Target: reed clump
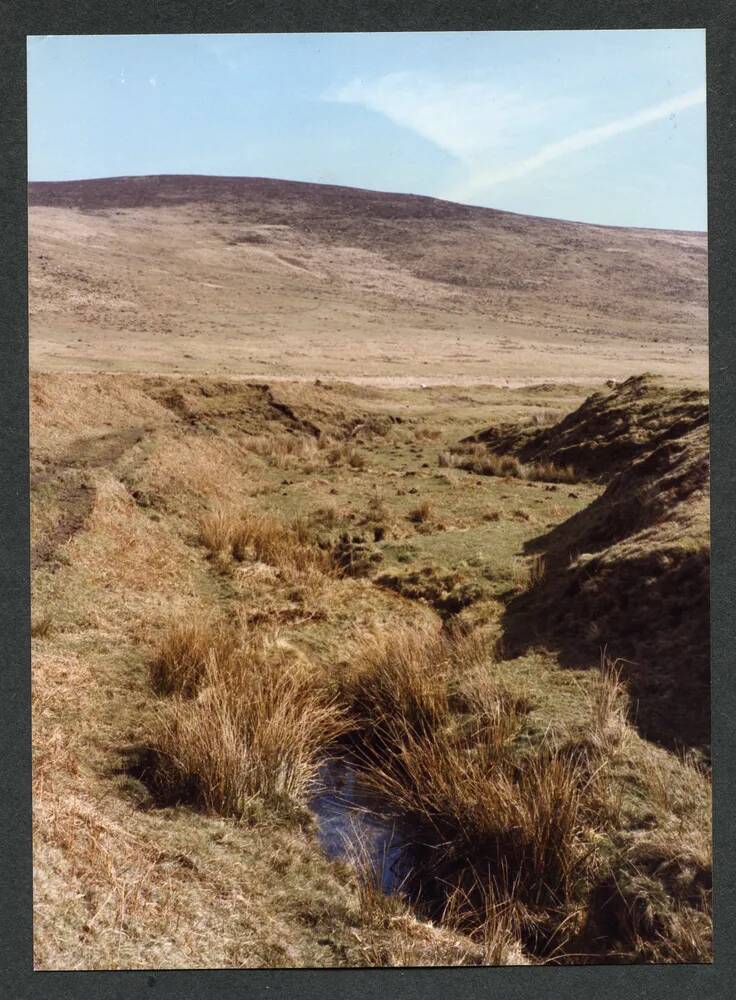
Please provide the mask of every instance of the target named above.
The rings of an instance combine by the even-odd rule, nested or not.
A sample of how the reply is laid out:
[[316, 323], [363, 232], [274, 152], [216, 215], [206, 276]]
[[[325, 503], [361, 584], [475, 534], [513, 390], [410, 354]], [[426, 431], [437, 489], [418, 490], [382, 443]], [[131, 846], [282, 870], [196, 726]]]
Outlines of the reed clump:
[[304, 807], [315, 784], [321, 757], [329, 746], [349, 727], [345, 716], [327, 689], [322, 672], [306, 659], [272, 640], [257, 636], [245, 641], [224, 660], [212, 651], [189, 698], [179, 692], [159, 708], [148, 735], [146, 777], [153, 792], [161, 802], [186, 802], [205, 811], [245, 820], [257, 802], [285, 811]]
[[540, 481], [552, 483], [575, 483], [580, 481], [580, 475], [572, 464], [559, 465], [551, 461], [523, 463], [513, 455], [505, 454], [500, 455], [490, 451], [482, 443], [465, 443], [439, 453], [439, 463], [441, 467], [459, 468], [480, 475], [517, 478], [529, 481]]

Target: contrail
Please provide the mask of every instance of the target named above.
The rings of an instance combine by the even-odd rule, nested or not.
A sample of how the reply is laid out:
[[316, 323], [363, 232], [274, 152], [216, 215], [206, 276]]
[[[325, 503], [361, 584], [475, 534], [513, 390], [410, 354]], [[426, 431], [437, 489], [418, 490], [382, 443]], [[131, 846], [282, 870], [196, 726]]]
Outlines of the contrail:
[[563, 139], [545, 146], [532, 156], [501, 170], [478, 174], [469, 182], [468, 189], [473, 191], [524, 176], [542, 167], [551, 161], [598, 144], [620, 134], [668, 117], [687, 108], [705, 103], [706, 97], [705, 88], [700, 88], [645, 109], [629, 116], [615, 120], [604, 125], [576, 132]]

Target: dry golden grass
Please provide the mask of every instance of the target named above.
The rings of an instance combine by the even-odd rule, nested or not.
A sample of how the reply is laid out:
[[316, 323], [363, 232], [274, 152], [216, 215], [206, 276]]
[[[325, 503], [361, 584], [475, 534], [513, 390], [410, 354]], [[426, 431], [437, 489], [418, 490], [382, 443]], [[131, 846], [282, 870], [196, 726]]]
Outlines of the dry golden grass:
[[315, 463], [321, 450], [325, 449], [325, 440], [309, 435], [293, 435], [282, 433], [247, 436], [245, 440], [245, 447], [250, 451], [264, 458], [272, 465], [277, 468], [283, 469], [304, 463]]
[[[529, 964], [523, 953], [520, 938], [520, 928], [517, 910], [512, 899], [497, 900], [493, 887], [476, 876], [469, 891], [458, 885], [450, 893], [442, 915], [442, 923], [466, 934], [474, 941], [478, 943], [482, 951], [482, 964], [493, 966]], [[478, 911], [485, 915], [478, 926]]]
[[171, 532], [168, 525], [151, 520], [143, 514], [124, 485], [110, 474], [97, 476], [94, 502], [85, 533], [77, 535], [66, 545], [66, 554], [77, 570], [87, 573], [98, 587], [143, 594], [162, 589], [186, 591], [189, 572], [185, 546]]
[[382, 869], [376, 863], [364, 838], [356, 831], [350, 839], [350, 862], [354, 871], [360, 910], [372, 932], [370, 940], [362, 947], [366, 965], [379, 967], [491, 965], [515, 965], [528, 963], [506, 913], [499, 909], [496, 917], [490, 915], [479, 933], [458, 903], [462, 894], [460, 890], [454, 891], [438, 925], [420, 922], [412, 912], [409, 902], [400, 894], [387, 895], [382, 887]]
[[238, 562], [251, 559], [289, 571], [306, 572], [318, 570], [329, 574], [333, 566], [329, 552], [319, 547], [306, 520], [298, 519], [288, 523], [268, 515], [260, 515], [247, 511], [224, 508], [218, 508], [202, 517], [200, 524], [200, 540], [221, 563], [226, 563], [229, 558]]
[[583, 753], [560, 752], [550, 744], [520, 756], [511, 750], [524, 724], [524, 705], [507, 695], [488, 672], [487, 644], [479, 638], [406, 631], [393, 639], [370, 639], [351, 654], [349, 671], [342, 681], [342, 696], [365, 736], [359, 755], [365, 779], [395, 813], [416, 830], [419, 842], [433, 847], [429, 876], [465, 895], [464, 917], [484, 940], [487, 953], [496, 956], [510, 947], [509, 927], [498, 912], [521, 914], [528, 928], [562, 919], [575, 900], [591, 857], [586, 832], [599, 821], [599, 791], [591, 779], [591, 764]]
[[439, 463], [441, 467], [464, 469], [478, 475], [519, 478], [530, 481], [540, 481], [552, 483], [574, 483], [580, 481], [580, 476], [572, 465], [559, 466], [553, 462], [522, 463], [514, 455], [498, 455], [488, 450], [485, 445], [478, 443], [468, 443], [440, 452]]
[[[163, 801], [186, 801], [204, 810], [244, 819], [257, 799], [275, 808], [305, 804], [316, 778], [321, 755], [348, 726], [334, 699], [328, 696], [322, 674], [302, 657], [293, 656], [275, 644], [259, 637], [249, 640], [236, 655], [230, 652], [224, 663], [213, 651], [206, 661], [199, 682], [199, 693], [195, 699], [176, 698], [160, 709], [147, 742], [150, 761], [148, 779], [156, 795]], [[183, 648], [183, 665], [176, 676], [181, 676], [188, 667], [190, 648]]]
[[447, 675], [450, 668], [450, 648], [447, 639], [435, 629], [418, 630], [406, 628], [391, 633], [367, 636], [356, 643], [349, 652], [345, 669], [338, 679], [341, 698], [357, 721], [381, 740], [397, 718], [404, 720], [406, 726], [418, 732], [430, 732], [447, 718], [448, 710]]
[[611, 661], [604, 653], [601, 657], [599, 682], [590, 698], [590, 737], [592, 744], [604, 754], [614, 753], [620, 749], [629, 731], [628, 720], [629, 696], [621, 677], [621, 668], [618, 661]]
[[273, 467], [281, 469], [300, 467], [309, 472], [314, 472], [323, 467], [346, 465], [361, 470], [365, 465], [365, 456], [351, 439], [338, 440], [329, 435], [314, 436], [303, 434], [282, 434], [250, 435], [244, 442], [244, 447], [263, 458]]
[[238, 650], [238, 637], [235, 629], [203, 612], [201, 615], [186, 615], [174, 620], [160, 638], [149, 665], [149, 678], [153, 689], [157, 694], [168, 695], [175, 694], [185, 698], [194, 696], [199, 690], [211, 660], [217, 664], [217, 670], [223, 673]]

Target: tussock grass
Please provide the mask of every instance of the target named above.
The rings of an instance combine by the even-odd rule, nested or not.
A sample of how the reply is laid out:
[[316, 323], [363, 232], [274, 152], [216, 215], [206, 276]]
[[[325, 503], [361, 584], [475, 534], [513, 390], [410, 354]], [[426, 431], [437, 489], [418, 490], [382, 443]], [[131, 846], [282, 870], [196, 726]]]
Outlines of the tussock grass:
[[509, 721], [501, 708], [468, 739], [458, 739], [446, 731], [421, 736], [398, 720], [389, 726], [396, 751], [382, 761], [370, 777], [381, 794], [431, 838], [437, 855], [434, 864], [444, 881], [485, 879], [502, 899], [512, 897], [528, 908], [560, 908], [571, 900], [585, 855], [581, 840], [586, 820], [585, 786], [588, 772], [577, 760], [554, 752], [534, 754], [515, 762], [503, 754], [508, 739]]
[[244, 442], [244, 448], [264, 458], [272, 465], [278, 468], [286, 468], [304, 462], [313, 462], [317, 459], [320, 449], [320, 439], [312, 436], [303, 434], [295, 435], [283, 433], [256, 435], [247, 437]]
[[412, 522], [418, 524], [423, 524], [429, 521], [432, 511], [432, 507], [428, 501], [424, 501], [409, 512], [408, 519]]
[[228, 561], [241, 562], [249, 558], [286, 570], [299, 571], [321, 570], [326, 573], [331, 571], [332, 565], [329, 553], [318, 545], [310, 527], [304, 519], [296, 519], [290, 524], [268, 515], [260, 515], [250, 512], [220, 508], [203, 516], [200, 525], [200, 540], [220, 563], [226, 565]]
[[232, 551], [235, 559], [241, 561], [251, 553], [260, 561], [277, 567], [304, 571], [318, 569], [328, 572], [332, 566], [329, 553], [319, 548], [306, 522], [298, 519], [289, 524], [267, 515], [246, 515], [241, 518], [234, 531], [232, 539]]
[[370, 635], [357, 642], [349, 652], [348, 663], [338, 682], [341, 699], [346, 705], [357, 724], [369, 730], [381, 740], [391, 731], [396, 719], [401, 719], [410, 730], [420, 733], [428, 733], [447, 719], [449, 709], [446, 678], [450, 665], [450, 648], [447, 640], [438, 630], [417, 630], [406, 628], [395, 633]]
[[153, 792], [164, 802], [187, 802], [205, 811], [245, 819], [258, 801], [288, 811], [305, 804], [317, 778], [320, 755], [347, 727], [346, 719], [326, 690], [322, 674], [310, 663], [271, 642], [254, 638], [224, 664], [213, 654], [207, 660], [197, 699], [176, 697], [159, 710], [147, 742], [148, 780]]
[[[521, 945], [518, 912], [511, 899], [499, 900], [489, 884], [476, 877], [469, 891], [460, 886], [451, 891], [442, 915], [442, 923], [468, 935], [471, 940], [478, 942], [482, 950], [482, 965], [494, 966], [528, 964], [528, 959], [524, 956]], [[479, 908], [483, 913], [484, 917], [479, 927], [477, 920]], [[478, 907], [478, 899], [483, 901]]]
[[245, 448], [263, 458], [272, 466], [281, 469], [293, 467], [302, 467], [307, 472], [315, 472], [321, 467], [345, 465], [360, 470], [365, 467], [366, 459], [364, 454], [351, 439], [339, 440], [329, 435], [314, 436], [303, 434], [290, 434], [282, 433], [249, 436], [244, 442]]
[[225, 554], [232, 547], [233, 534], [237, 525], [237, 516], [235, 512], [221, 507], [203, 515], [200, 521], [199, 536], [201, 543], [215, 555]]
[[552, 483], [574, 483], [580, 481], [580, 476], [572, 465], [558, 465], [551, 461], [543, 462], [522, 463], [514, 455], [498, 455], [489, 451], [482, 443], [465, 443], [441, 452], [439, 458], [440, 467], [460, 468], [478, 475], [518, 478], [530, 481], [540, 481]]
[[236, 654], [238, 646], [238, 636], [233, 628], [209, 616], [201, 614], [195, 617], [181, 617], [172, 622], [159, 640], [149, 665], [149, 680], [155, 692], [162, 695], [178, 695], [184, 698], [193, 697], [199, 690], [212, 660], [220, 671], [224, 670]]
[[590, 712], [590, 737], [593, 744], [599, 751], [606, 754], [615, 752], [620, 749], [629, 731], [628, 722], [629, 696], [621, 677], [621, 669], [619, 661], [613, 661], [604, 653], [601, 657], [599, 682], [589, 700]]
[[[371, 637], [351, 654], [341, 690], [341, 697], [363, 735], [358, 754], [364, 780], [375, 790], [390, 811], [416, 832], [423, 886], [431, 885], [451, 909], [462, 896], [463, 922], [472, 925], [490, 958], [506, 953], [518, 936], [512, 929], [523, 924], [528, 940], [547, 940], [581, 896], [591, 859], [588, 831], [603, 822], [596, 766], [582, 748], [557, 746], [551, 741], [522, 753], [517, 746], [529, 705], [508, 695], [489, 671], [488, 642], [477, 635], [405, 631], [392, 639]], [[612, 714], [613, 695], [605, 703]]]

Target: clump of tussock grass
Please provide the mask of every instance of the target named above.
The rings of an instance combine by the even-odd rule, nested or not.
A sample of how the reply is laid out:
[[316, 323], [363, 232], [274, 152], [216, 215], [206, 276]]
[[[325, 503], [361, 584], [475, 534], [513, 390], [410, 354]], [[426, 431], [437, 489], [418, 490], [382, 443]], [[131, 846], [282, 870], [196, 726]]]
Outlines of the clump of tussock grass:
[[367, 460], [364, 452], [357, 448], [355, 444], [349, 441], [333, 443], [326, 453], [327, 460], [330, 465], [334, 465], [345, 464], [355, 470], [363, 470], [367, 464]]
[[479, 444], [469, 444], [442, 451], [439, 456], [439, 463], [441, 467], [462, 469], [481, 475], [512, 477], [520, 477], [522, 466], [514, 456], [499, 456], [488, 452], [484, 446]]
[[601, 657], [598, 683], [589, 699], [590, 715], [590, 738], [593, 745], [601, 752], [606, 754], [615, 752], [620, 749], [629, 731], [628, 721], [629, 697], [626, 687], [622, 680], [620, 662], [610, 659], [604, 652]]
[[237, 512], [223, 507], [219, 507], [201, 517], [199, 527], [199, 540], [213, 555], [221, 557], [227, 554], [231, 550], [233, 534], [237, 523]]
[[408, 518], [412, 523], [419, 524], [423, 524], [429, 521], [432, 511], [431, 505], [428, 501], [424, 501], [408, 512]]
[[311, 462], [316, 459], [320, 448], [320, 439], [310, 435], [301, 434], [297, 435], [282, 433], [249, 436], [245, 438], [243, 445], [245, 449], [256, 454], [265, 459], [274, 467], [283, 469], [304, 462]]
[[245, 439], [243, 447], [263, 458], [271, 465], [277, 468], [284, 469], [296, 466], [304, 466], [305, 471], [313, 472], [323, 466], [347, 465], [353, 468], [364, 469], [366, 462], [365, 456], [352, 439], [340, 440], [325, 434], [318, 436], [281, 433], [251, 436]]
[[260, 802], [288, 812], [305, 805], [316, 782], [320, 759], [326, 750], [349, 726], [335, 699], [328, 694], [322, 673], [303, 657], [294, 656], [274, 643], [252, 638], [224, 666], [214, 655], [208, 658], [197, 698], [176, 697], [161, 707], [148, 733], [146, 777], [153, 792], [163, 802], [186, 802], [203, 810], [244, 820]]
[[551, 461], [523, 463], [513, 455], [499, 455], [489, 451], [482, 443], [464, 443], [440, 452], [439, 463], [441, 467], [463, 469], [477, 475], [493, 476], [556, 483], [575, 483], [581, 479], [573, 465], [558, 465]]
[[299, 570], [321, 569], [327, 572], [330, 568], [329, 554], [320, 548], [307, 523], [299, 518], [289, 524], [268, 515], [248, 515], [241, 518], [233, 534], [232, 545], [233, 558], [242, 562], [251, 552], [259, 561], [283, 568]]
[[149, 664], [149, 680], [154, 691], [162, 695], [177, 695], [183, 698], [193, 697], [199, 691], [203, 678], [207, 674], [210, 661], [214, 660], [218, 670], [222, 671], [232, 660], [238, 650], [238, 636], [235, 629], [209, 615], [179, 617], [171, 623], [158, 641]]
[[338, 681], [341, 700], [347, 707], [358, 725], [370, 731], [374, 737], [382, 738], [392, 725], [392, 720], [400, 716], [412, 730], [428, 732], [446, 720], [448, 713], [446, 675], [450, 665], [449, 658], [450, 651], [447, 639], [438, 630], [417, 630], [406, 628], [391, 634], [378, 634], [365, 637], [352, 648], [345, 668]]
[[[585, 793], [591, 776], [584, 762], [551, 749], [514, 759], [508, 751], [508, 718], [502, 707], [469, 737], [459, 737], [448, 729], [419, 734], [399, 718], [388, 724], [388, 738], [382, 742], [396, 748], [371, 766], [368, 778], [383, 798], [417, 831], [421, 843], [431, 845], [430, 873], [439, 886], [465, 886], [479, 882], [489, 887], [496, 898], [515, 900], [533, 939], [538, 926], [556, 922], [577, 897], [589, 854], [584, 835], [591, 824], [593, 811]], [[476, 919], [480, 926], [487, 916], [482, 898], [475, 900]]]
[[203, 517], [200, 526], [200, 540], [224, 568], [232, 561], [241, 562], [249, 558], [286, 570], [299, 571], [320, 570], [329, 573], [331, 566], [330, 554], [320, 547], [311, 528], [304, 519], [296, 519], [290, 524], [269, 515], [259, 515], [252, 512], [218, 509]]
[[499, 902], [513, 910], [534, 947], [543, 947], [582, 896], [591, 855], [587, 832], [604, 821], [595, 766], [583, 748], [557, 747], [548, 741], [535, 750], [520, 751], [517, 744], [529, 705], [508, 695], [490, 674], [488, 642], [475, 634], [406, 630], [390, 639], [371, 637], [352, 652], [341, 682], [340, 697], [362, 735], [357, 757], [364, 778], [394, 815], [416, 833], [423, 886], [432, 885], [445, 901], [454, 891], [466, 895], [466, 918], [480, 934], [487, 933], [489, 954], [510, 944], [504, 925], [496, 928]]
[[[442, 914], [442, 924], [467, 935], [482, 948], [482, 965], [493, 966], [529, 964], [523, 953], [520, 938], [519, 914], [511, 898], [497, 899], [493, 887], [476, 876], [469, 890], [457, 885], [450, 893]], [[484, 914], [482, 922], [478, 925], [477, 919], [479, 908]], [[480, 907], [477, 899], [483, 900]]]

